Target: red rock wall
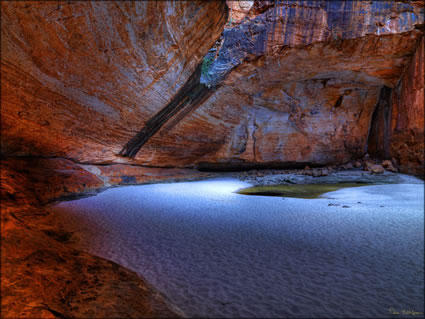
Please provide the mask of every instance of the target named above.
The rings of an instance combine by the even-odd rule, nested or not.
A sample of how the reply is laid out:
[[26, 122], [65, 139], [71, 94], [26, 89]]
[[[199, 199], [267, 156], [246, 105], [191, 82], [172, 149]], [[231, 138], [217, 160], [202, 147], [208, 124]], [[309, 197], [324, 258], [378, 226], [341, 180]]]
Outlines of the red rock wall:
[[220, 34], [227, 17], [227, 8], [223, 2], [164, 2], [45, 2], [9, 2], [1, 1], [1, 147], [2, 156], [1, 165], [1, 318], [113, 318], [176, 317], [181, 315], [165, 297], [133, 272], [107, 260], [75, 250], [72, 245], [78, 238], [64, 231], [60, 221], [42, 207], [53, 200], [62, 199], [112, 186], [178, 179], [199, 178], [208, 174], [178, 169], [169, 170], [123, 165], [97, 166], [79, 164], [56, 156], [74, 159], [80, 162], [107, 162], [114, 159], [123, 146], [153, 114], [171, 99], [191, 74]]
[[367, 152], [376, 159], [385, 159], [389, 160], [391, 158], [390, 151], [390, 141], [389, 137], [391, 129], [392, 95], [393, 90], [385, 85], [381, 90], [380, 96], [372, 116], [368, 139], [368, 145]]
[[424, 38], [423, 36], [410, 63], [407, 68], [395, 90], [394, 89], [393, 99], [391, 135], [390, 141], [391, 145], [391, 155], [397, 161], [401, 171], [410, 174], [424, 175], [424, 90]]
[[227, 26], [222, 41], [216, 45], [227, 58], [217, 65], [230, 72], [220, 88], [197, 109], [186, 114], [178, 114], [145, 144], [134, 160], [117, 156], [124, 146], [152, 116], [170, 102], [220, 35], [226, 23], [227, 11], [224, 1], [130, 2], [30, 2], [2, 2], [2, 43], [1, 50], [2, 92], [2, 154], [8, 156], [59, 156], [87, 163], [131, 162], [144, 165], [167, 166], [192, 166], [201, 163], [278, 163], [291, 166], [294, 162], [318, 164], [339, 163], [364, 154], [370, 120], [382, 86], [394, 87], [414, 52], [416, 40], [424, 33], [414, 25], [423, 23], [423, 9], [415, 3], [394, 1], [284, 1], [278, 2], [258, 1], [234, 8], [235, 19]]
[[131, 2], [97, 1], [91, 2], [1, 1], [2, 32], [1, 37], [2, 133], [1, 137], [2, 153], [6, 155], [28, 155], [63, 156], [85, 162], [105, 162], [113, 160], [125, 144], [149, 118], [171, 99], [191, 74], [220, 34], [227, 19], [227, 8], [224, 2], [186, 1], [143, 1]]
[[354, 158], [363, 156], [366, 151], [371, 118], [383, 86], [394, 87], [408, 63], [423, 32], [415, 29], [415, 25], [424, 23], [417, 8], [401, 2], [282, 1], [278, 3], [265, 2], [262, 8], [257, 1], [243, 18], [242, 11], [234, 9], [235, 19], [228, 25], [218, 45], [217, 57], [205, 78], [213, 84], [225, 74], [226, 78], [216, 92], [196, 110], [180, 121], [171, 121], [145, 144], [137, 156], [136, 161], [153, 165], [184, 165], [201, 164], [205, 166], [216, 164], [251, 167], [255, 165], [320, 165], [342, 163]]
[[[237, 121], [236, 130], [247, 126], [248, 138], [244, 152], [239, 146], [245, 141], [236, 134], [229, 134], [233, 139], [225, 138], [228, 143], [217, 155], [222, 159], [233, 158], [256, 162], [301, 162], [321, 164], [346, 162], [354, 156], [361, 156], [365, 150], [366, 138], [371, 116], [377, 100], [381, 86], [385, 84], [392, 85], [396, 82], [397, 74], [401, 74], [400, 62], [407, 64], [408, 60], [397, 58], [412, 52], [411, 38], [402, 36], [396, 37], [371, 37], [336, 42], [314, 44], [306, 47], [286, 50], [286, 55], [276, 57], [265, 57], [255, 62], [253, 66], [242, 65], [228, 78], [229, 86], [217, 94], [227, 90], [224, 105], [229, 110], [229, 104], [238, 106], [239, 112], [232, 117]], [[206, 106], [199, 110], [209, 114], [219, 113], [220, 96], [209, 110]]]

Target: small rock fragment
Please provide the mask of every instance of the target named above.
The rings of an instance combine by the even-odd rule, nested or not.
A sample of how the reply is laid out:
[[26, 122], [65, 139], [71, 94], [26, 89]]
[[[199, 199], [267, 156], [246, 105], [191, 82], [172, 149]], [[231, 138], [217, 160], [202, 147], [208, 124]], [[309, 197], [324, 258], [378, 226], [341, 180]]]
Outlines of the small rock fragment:
[[376, 165], [375, 164], [374, 162], [370, 161], [365, 161], [364, 163], [363, 170], [366, 171], [370, 171], [372, 170], [372, 166]]
[[397, 169], [395, 168], [390, 160], [385, 160], [383, 161], [382, 161], [381, 165], [387, 170], [393, 172], [397, 172]]
[[390, 167], [388, 166], [392, 166], [392, 165], [391, 161], [387, 160], [383, 160], [385, 161], [382, 161], [381, 165], [385, 168]]
[[398, 169], [393, 166], [386, 169], [386, 170], [396, 173], [398, 172]]
[[319, 169], [314, 169], [312, 173], [313, 177], [317, 177], [321, 176], [321, 170]]
[[362, 163], [360, 161], [356, 161], [354, 164], [354, 167], [359, 168], [363, 167], [362, 166]]
[[374, 174], [383, 174], [385, 170], [384, 169], [381, 165], [375, 164], [370, 167], [371, 172]]
[[347, 169], [352, 169], [353, 167], [352, 163], [348, 163], [344, 165], [343, 168], [349, 170]]

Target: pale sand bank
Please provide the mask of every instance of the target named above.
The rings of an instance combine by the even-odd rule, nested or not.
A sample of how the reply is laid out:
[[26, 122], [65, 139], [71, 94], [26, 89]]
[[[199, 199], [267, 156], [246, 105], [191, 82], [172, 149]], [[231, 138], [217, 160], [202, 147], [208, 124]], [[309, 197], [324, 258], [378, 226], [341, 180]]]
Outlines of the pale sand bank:
[[216, 317], [403, 317], [403, 315], [391, 315], [391, 311], [413, 310], [419, 312], [424, 312], [424, 184], [399, 184], [356, 187], [325, 194], [321, 199], [304, 199], [240, 195], [233, 193], [237, 189], [251, 185], [235, 179], [213, 179], [195, 182], [133, 186], [111, 189], [92, 197], [58, 204], [52, 207], [81, 240], [79, 247], [92, 253], [119, 263], [137, 272], [165, 294], [189, 316]]

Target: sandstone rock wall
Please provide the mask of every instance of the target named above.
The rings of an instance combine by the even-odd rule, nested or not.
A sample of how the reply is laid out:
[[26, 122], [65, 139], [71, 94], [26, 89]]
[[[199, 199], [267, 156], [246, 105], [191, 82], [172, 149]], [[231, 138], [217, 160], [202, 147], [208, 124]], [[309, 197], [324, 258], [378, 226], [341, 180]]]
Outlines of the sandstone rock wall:
[[215, 166], [218, 162], [225, 166], [251, 167], [255, 165], [318, 165], [342, 163], [354, 158], [363, 156], [367, 148], [367, 138], [373, 113], [383, 85], [393, 89], [411, 59], [423, 30], [417, 29], [423, 22], [423, 8], [410, 3], [377, 1], [366, 2], [362, 1], [281, 1], [275, 2], [254, 2], [249, 12], [227, 25], [223, 35], [207, 56], [214, 59], [200, 81], [210, 86], [218, 86], [217, 90], [209, 99], [183, 119], [171, 121], [145, 145], [136, 157], [136, 161], [153, 165], [190, 165], [195, 164]]
[[[228, 2], [234, 17], [229, 21], [225, 2], [82, 2], [70, 4], [66, 2], [2, 2], [2, 42], [1, 51], [2, 87], [2, 154], [6, 156], [59, 156], [87, 163], [130, 163], [155, 166], [194, 166], [205, 163], [238, 164], [268, 164], [291, 165], [295, 163], [320, 165], [345, 162], [364, 153], [372, 115], [382, 86], [394, 87], [411, 58], [423, 30], [417, 27], [423, 24], [423, 6], [414, 1], [260, 1]], [[176, 97], [210, 48], [209, 55], [213, 60], [203, 73], [200, 80], [207, 86], [217, 85], [217, 90], [201, 103], [176, 114], [145, 144], [134, 160], [117, 155], [154, 115]]]
[[423, 35], [418, 44], [414, 55], [397, 85], [392, 89], [385, 87], [381, 92], [380, 98], [378, 102], [372, 117], [368, 141], [368, 153], [377, 158], [382, 159], [388, 159], [392, 158], [399, 168], [401, 172], [411, 174], [420, 175], [424, 176], [424, 65], [424, 38]]
[[3, 155], [20, 155], [63, 156], [85, 162], [105, 162], [113, 160], [125, 144], [143, 125], [154, 114], [172, 98], [189, 77], [220, 34], [227, 19], [227, 8], [225, 3], [216, 1], [147, 1], [129, 2], [99, 1], [85, 2], [1, 1], [2, 31], [1, 38], [2, 132], [1, 139]]
[[401, 171], [410, 174], [416, 174], [424, 176], [424, 169], [425, 165], [424, 158], [424, 73], [424, 36], [417, 47], [415, 54], [410, 64], [403, 75], [393, 94], [392, 122], [390, 142], [391, 150], [391, 156], [397, 160]]
[[183, 315], [170, 304], [167, 298], [134, 273], [112, 262], [75, 250], [71, 244], [79, 238], [64, 231], [59, 220], [43, 208], [47, 203], [97, 191], [105, 187], [187, 178], [198, 178], [207, 174], [179, 169], [169, 170], [123, 165], [100, 166], [79, 164], [66, 159], [95, 163], [117, 160], [116, 155], [145, 122], [173, 97], [184, 84], [221, 32], [227, 17], [227, 8], [223, 2], [94, 2], [3, 2], [1, 6], [2, 31], [1, 38], [1, 150], [2, 154], [1, 167], [1, 259], [1, 318], [70, 318], [175, 317]]

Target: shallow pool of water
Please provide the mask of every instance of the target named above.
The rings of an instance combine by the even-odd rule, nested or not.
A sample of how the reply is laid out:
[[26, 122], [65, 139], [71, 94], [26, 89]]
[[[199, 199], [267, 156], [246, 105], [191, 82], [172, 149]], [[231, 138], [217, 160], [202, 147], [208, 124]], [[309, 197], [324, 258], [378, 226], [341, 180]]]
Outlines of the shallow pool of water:
[[326, 193], [336, 191], [340, 189], [371, 185], [373, 185], [369, 183], [336, 183], [332, 184], [312, 184], [278, 185], [258, 186], [254, 186], [241, 189], [236, 192], [239, 194], [245, 195], [268, 196], [272, 196], [289, 197], [296, 198], [313, 199], [318, 198], [322, 195]]

